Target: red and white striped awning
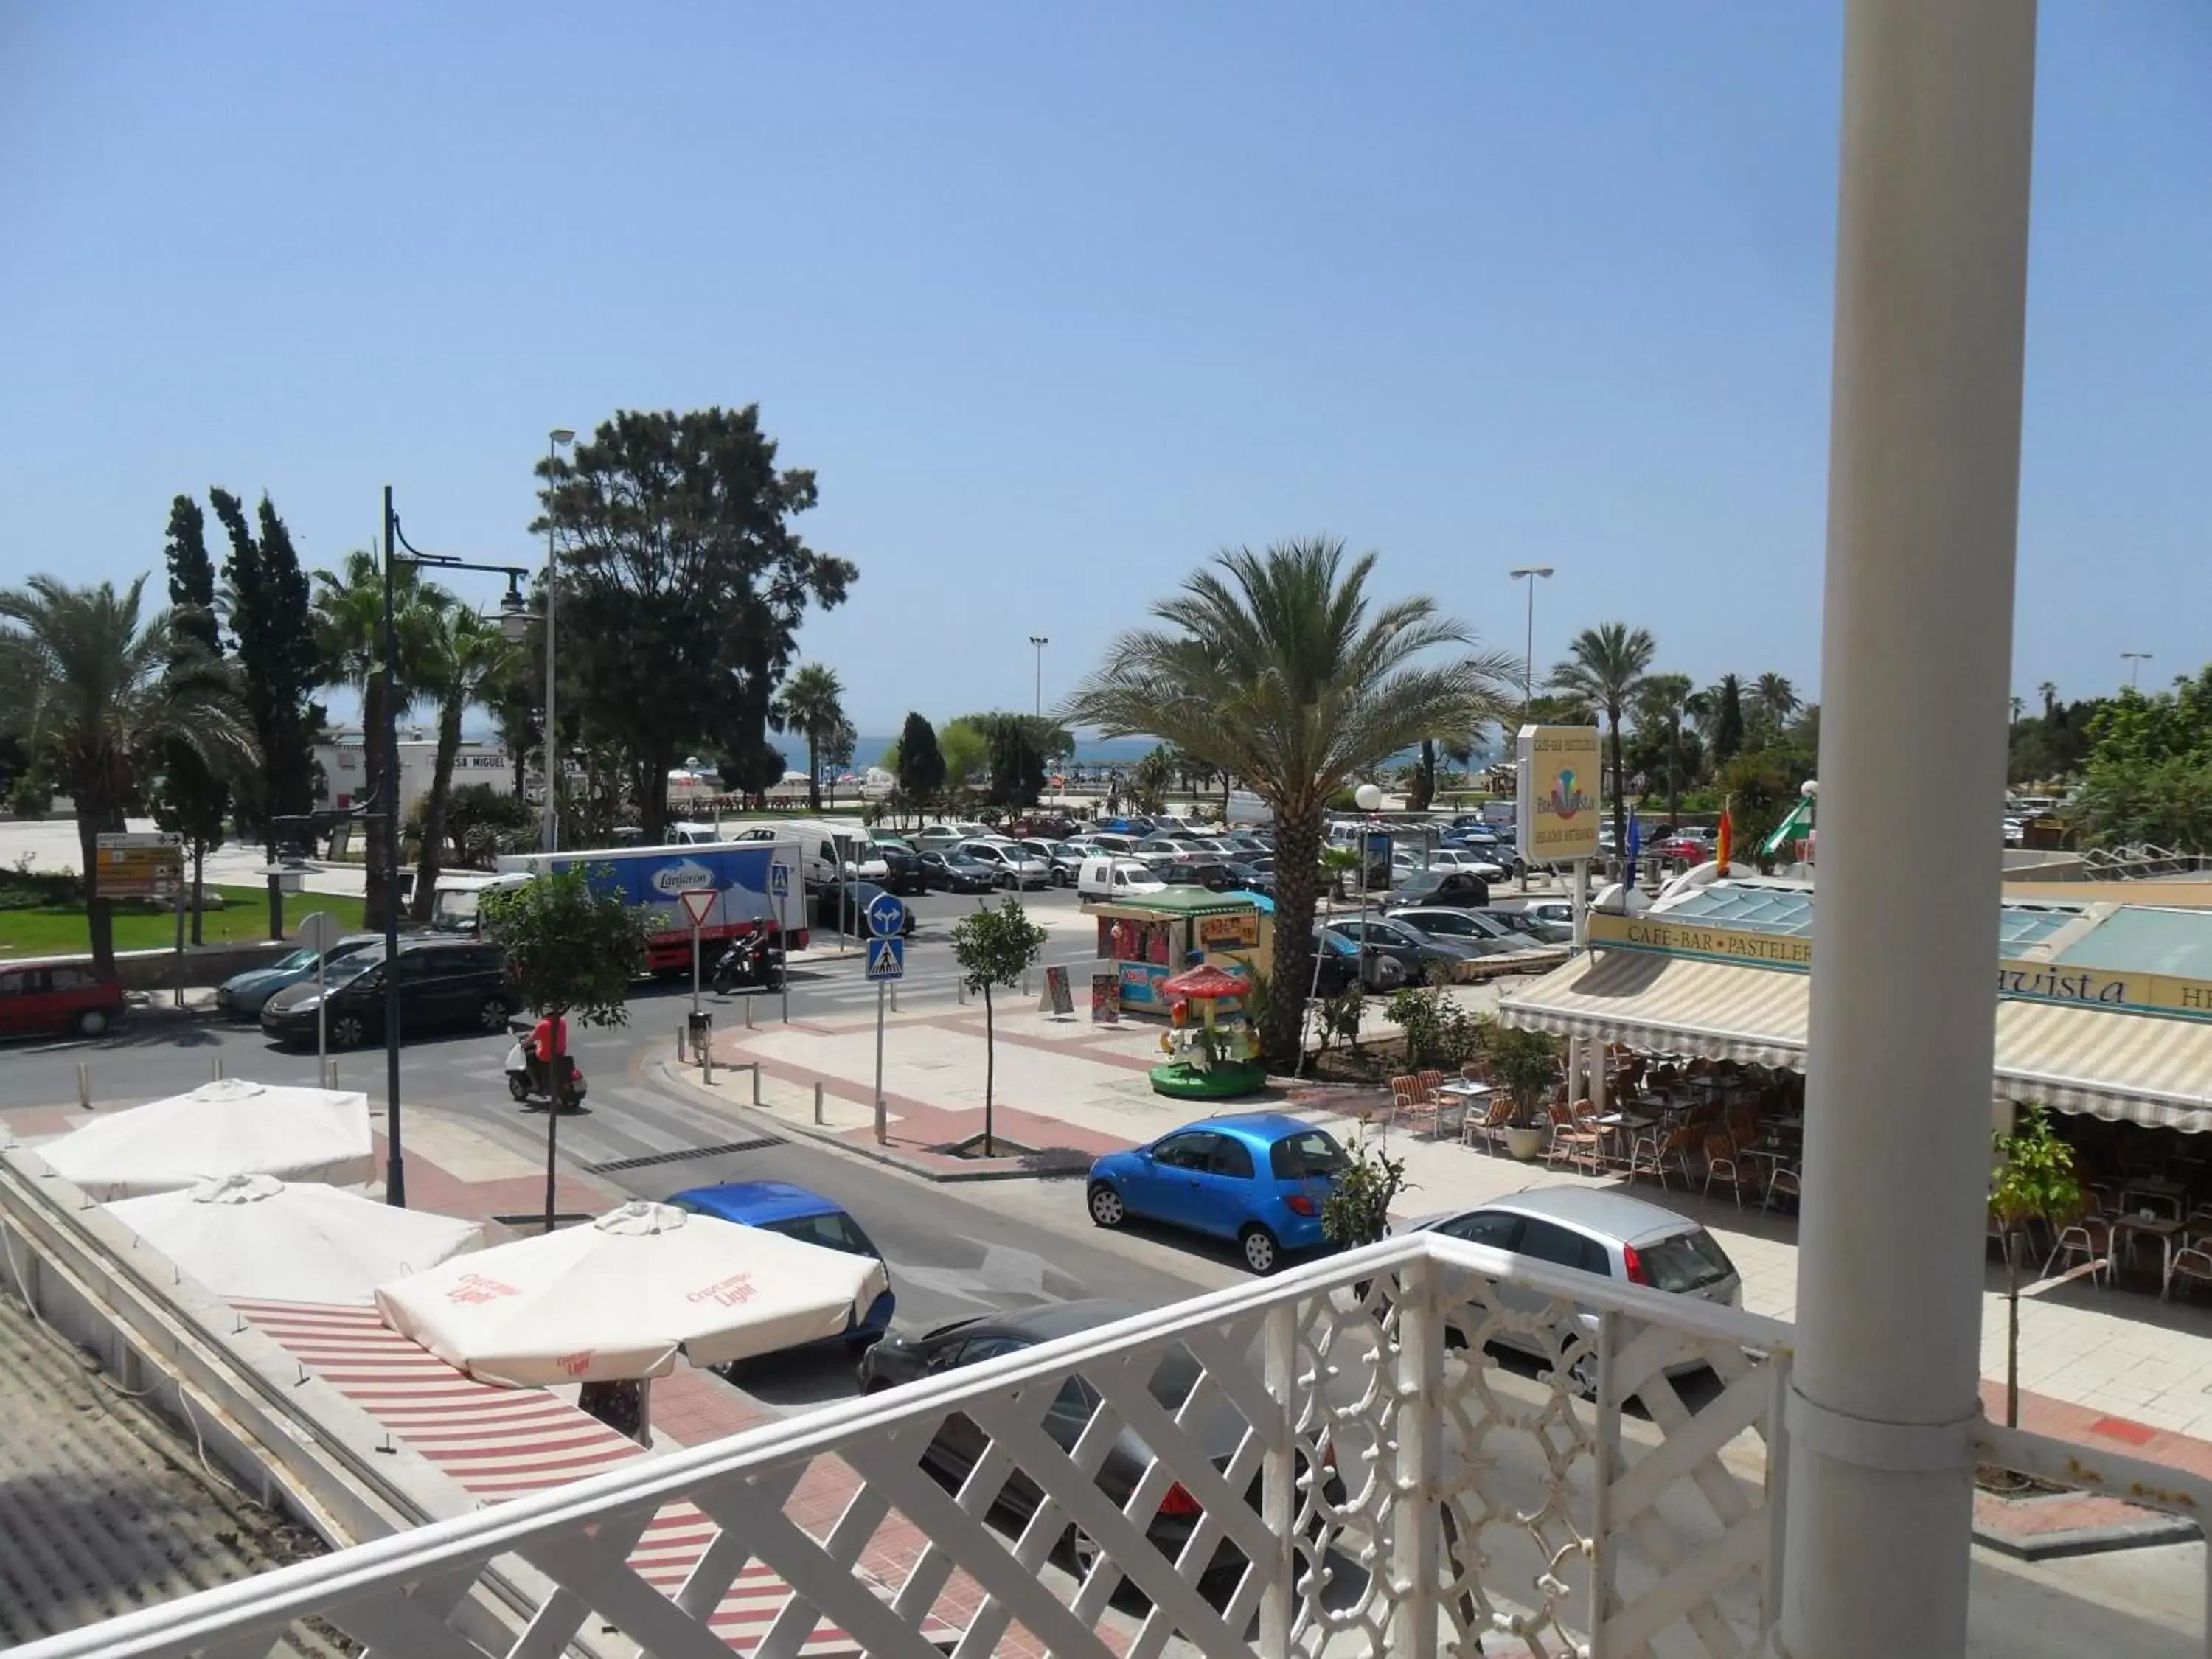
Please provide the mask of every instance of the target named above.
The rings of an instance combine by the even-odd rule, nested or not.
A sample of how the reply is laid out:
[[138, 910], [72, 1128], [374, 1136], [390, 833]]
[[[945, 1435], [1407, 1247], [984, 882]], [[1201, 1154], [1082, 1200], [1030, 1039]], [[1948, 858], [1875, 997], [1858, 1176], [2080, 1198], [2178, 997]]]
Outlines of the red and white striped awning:
[[[1504, 1024], [1620, 1043], [1639, 1049], [1800, 1069], [1805, 1066], [1811, 982], [1808, 974], [1618, 949], [1591, 952], [1500, 1000], [1497, 1016]], [[1996, 1000], [1995, 1096], [2069, 1112], [2191, 1133], [2212, 1133], [2212, 1022], [2010, 999]]]

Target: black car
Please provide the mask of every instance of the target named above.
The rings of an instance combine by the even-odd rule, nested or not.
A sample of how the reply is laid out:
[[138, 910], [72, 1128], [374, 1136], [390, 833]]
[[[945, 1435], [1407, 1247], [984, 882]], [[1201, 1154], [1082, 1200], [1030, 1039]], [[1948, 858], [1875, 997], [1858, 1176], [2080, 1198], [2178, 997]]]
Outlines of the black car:
[[1365, 918], [1340, 917], [1329, 922], [1329, 930], [1360, 947], [1368, 958], [1386, 957], [1397, 963], [1407, 984], [1419, 984], [1437, 973], [1448, 979], [1461, 977], [1465, 965], [1479, 958], [1481, 953], [1469, 945], [1430, 935], [1384, 917], [1371, 915]]
[[[507, 975], [503, 954], [497, 946], [465, 940], [425, 939], [403, 942], [397, 963], [403, 1037], [444, 1030], [471, 1029], [488, 1033], [504, 1033], [523, 1001]], [[381, 949], [373, 947], [329, 963], [321, 1000], [329, 1043], [336, 1048], [381, 1039], [386, 1007], [387, 967]], [[285, 988], [264, 1004], [259, 1020], [264, 1034], [281, 1043], [314, 1044], [318, 1029], [318, 988], [311, 981]]]
[[902, 839], [878, 836], [873, 844], [873, 852], [884, 860], [888, 869], [883, 885], [897, 895], [919, 895], [928, 890], [921, 854]]
[[1188, 858], [1154, 866], [1153, 875], [1170, 886], [1200, 886], [1216, 893], [1242, 887], [1237, 866], [1225, 860], [1210, 858]]
[[1487, 906], [1491, 897], [1487, 880], [1466, 870], [1443, 872], [1418, 872], [1406, 876], [1382, 898], [1382, 908], [1388, 910], [1415, 905], [1474, 908]]
[[[1090, 1299], [959, 1320], [910, 1336], [892, 1332], [869, 1350], [858, 1369], [863, 1391], [869, 1393], [1014, 1352], [1132, 1317], [1145, 1310], [1133, 1304]], [[980, 1461], [990, 1442], [982, 1429], [963, 1413], [949, 1413], [920, 1458], [924, 1468], [948, 1488], [957, 1490]], [[1155, 1458], [1152, 1450], [1133, 1431], [1123, 1427], [1097, 1471], [1097, 1485], [1116, 1507], [1125, 1506]], [[1065, 1380], [1039, 1425], [1061, 1449], [1072, 1452], [1102, 1400], [1099, 1394], [1078, 1375]], [[1244, 1418], [1224, 1396], [1182, 1429], [1198, 1450], [1224, 1471], [1248, 1430]], [[1149, 1540], [1171, 1560], [1180, 1555], [1202, 1516], [1199, 1504], [1180, 1484], [1172, 1486], [1145, 1528]], [[1160, 1355], [1147, 1390], [1170, 1415], [1180, 1411], [1200, 1379], [1201, 1367], [1187, 1349], [1178, 1344]], [[1042, 1494], [1016, 1465], [998, 1492], [997, 1510], [1017, 1524], [1035, 1513]], [[1242, 1568], [1244, 1557], [1232, 1544], [1218, 1545], [1207, 1571]], [[1342, 1502], [1343, 1488], [1332, 1470], [1326, 1492], [1331, 1502]], [[1261, 1497], [1256, 1476], [1245, 1497], [1256, 1510]]]
[[989, 893], [1000, 885], [1003, 872], [963, 853], [935, 851], [921, 854], [926, 889], [956, 893]]
[[[870, 905], [888, 889], [873, 882], [850, 881], [825, 885], [812, 894], [816, 922], [822, 927], [865, 938], [872, 933], [867, 911]], [[902, 921], [899, 932], [902, 937], [911, 937], [916, 923], [911, 908], [900, 901]]]

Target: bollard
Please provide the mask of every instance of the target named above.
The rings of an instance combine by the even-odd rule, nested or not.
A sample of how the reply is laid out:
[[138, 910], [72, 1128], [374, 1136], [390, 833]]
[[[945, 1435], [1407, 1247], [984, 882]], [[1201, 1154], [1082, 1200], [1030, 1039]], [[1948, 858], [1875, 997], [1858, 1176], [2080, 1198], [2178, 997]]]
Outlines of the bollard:
[[818, 1126], [823, 1124], [823, 1084], [818, 1080], [814, 1084], [813, 1122]]
[[1020, 987], [1020, 995], [1024, 999], [1028, 999], [1031, 991], [1030, 971], [1025, 969], [1023, 973]]
[[752, 998], [749, 995], [744, 1000], [744, 1012], [745, 1026], [748, 1030], [754, 1029], [754, 1016]]
[[677, 1057], [679, 1064], [689, 1063], [689, 1056], [685, 1025], [680, 1024], [677, 1030], [677, 1043], [676, 1047]]
[[223, 1061], [219, 1054], [213, 1058], [211, 1064], [211, 1080], [219, 1081], [223, 1079]]
[[335, 1059], [326, 1061], [324, 1087], [335, 1092], [338, 1088], [338, 1063]]
[[76, 1064], [77, 1082], [80, 1106], [85, 1109], [91, 1109], [92, 1103], [89, 1087], [88, 1063], [81, 1061]]
[[967, 1000], [966, 981], [964, 978], [956, 980], [957, 1000], [963, 1006]]
[[713, 1083], [713, 1058], [710, 1040], [699, 1045], [699, 1054], [702, 1084], [710, 1086]]
[[889, 984], [889, 1004], [890, 1012], [898, 1012], [898, 993], [897, 983], [895, 980]]
[[756, 1108], [761, 1107], [761, 1074], [759, 1064], [757, 1060], [750, 1065], [751, 1079], [751, 1104]]

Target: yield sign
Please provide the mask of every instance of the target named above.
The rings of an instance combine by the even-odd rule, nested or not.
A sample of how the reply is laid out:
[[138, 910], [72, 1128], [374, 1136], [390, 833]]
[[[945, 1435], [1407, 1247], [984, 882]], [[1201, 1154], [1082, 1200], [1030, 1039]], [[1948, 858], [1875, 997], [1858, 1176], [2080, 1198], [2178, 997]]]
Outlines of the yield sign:
[[718, 889], [684, 889], [679, 896], [684, 911], [692, 927], [698, 928], [704, 925], [719, 896]]

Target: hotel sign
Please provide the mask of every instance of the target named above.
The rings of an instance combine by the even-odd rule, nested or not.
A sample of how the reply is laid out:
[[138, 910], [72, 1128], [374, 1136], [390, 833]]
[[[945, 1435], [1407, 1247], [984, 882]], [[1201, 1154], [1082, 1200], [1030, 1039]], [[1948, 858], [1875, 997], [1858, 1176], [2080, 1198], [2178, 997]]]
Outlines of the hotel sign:
[[1598, 858], [1599, 851], [1599, 782], [1602, 766], [1597, 726], [1529, 726], [1521, 728], [1518, 739], [1516, 818], [1518, 853], [1529, 864], [1565, 864]]
[[[1996, 990], [1999, 998], [2212, 1019], [2212, 982], [2148, 973], [2120, 972], [2038, 961], [2010, 959], [1999, 962]], [[1592, 912], [1587, 919], [1589, 941], [1594, 947], [1626, 949], [1790, 971], [1808, 971], [1812, 963], [1812, 940], [1808, 936], [1776, 934], [1648, 916], [1626, 916]]]

